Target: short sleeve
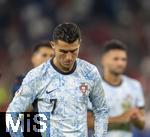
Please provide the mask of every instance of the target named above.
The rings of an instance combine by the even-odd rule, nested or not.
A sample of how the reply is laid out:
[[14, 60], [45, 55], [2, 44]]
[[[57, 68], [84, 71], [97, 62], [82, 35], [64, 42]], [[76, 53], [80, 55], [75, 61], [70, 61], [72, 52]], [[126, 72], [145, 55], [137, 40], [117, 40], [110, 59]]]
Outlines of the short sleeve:
[[136, 101], [136, 106], [140, 108], [143, 108], [145, 105], [145, 103], [143, 91], [142, 87], [140, 83], [137, 83], [137, 88]]

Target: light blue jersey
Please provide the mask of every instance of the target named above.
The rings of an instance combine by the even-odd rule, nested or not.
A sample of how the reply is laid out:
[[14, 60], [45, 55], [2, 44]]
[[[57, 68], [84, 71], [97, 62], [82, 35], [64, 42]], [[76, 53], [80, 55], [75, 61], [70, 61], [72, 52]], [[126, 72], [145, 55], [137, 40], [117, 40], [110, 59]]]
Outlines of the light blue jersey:
[[103, 89], [101, 83], [100, 74], [95, 66], [81, 59], [77, 59], [74, 67], [71, 72], [67, 73], [63, 73], [58, 70], [53, 63], [54, 62], [49, 60], [43, 64], [38, 67], [33, 69], [28, 73], [24, 79], [22, 84], [18, 92], [8, 107], [7, 112], [25, 112], [29, 105], [31, 105], [37, 99], [35, 106], [37, 107], [38, 112], [51, 112], [50, 121], [50, 137], [87, 137], [87, 114], [88, 100], [90, 100], [92, 104], [95, 118], [95, 137], [105, 137], [107, 132], [108, 109], [107, 106]]
[[[108, 104], [109, 110], [109, 116], [112, 117], [119, 116], [121, 115], [130, 109], [135, 107], [140, 108], [144, 108], [145, 104], [143, 93], [143, 91], [140, 83], [136, 80], [124, 75], [122, 75], [122, 82], [120, 85], [116, 86], [111, 85], [103, 79], [102, 81], [102, 85], [104, 89], [106, 98]], [[107, 137], [132, 137], [133, 135], [131, 131], [131, 127], [132, 125], [128, 126], [125, 126], [127, 127], [121, 129], [117, 129], [109, 130], [108, 133]], [[90, 102], [89, 103], [89, 109], [92, 109], [92, 106]], [[88, 134], [92, 135], [93, 133], [90, 129], [90, 133]]]
[[[104, 80], [103, 79], [102, 84], [105, 90], [106, 99], [108, 103], [109, 109], [110, 107], [109, 116], [111, 117], [118, 116], [124, 113], [130, 109], [135, 107], [140, 108], [144, 108], [145, 104], [143, 93], [143, 91], [141, 85], [138, 81], [127, 76], [123, 75], [122, 78], [122, 83], [118, 86], [113, 86], [108, 83]], [[108, 137], [132, 137], [133, 135], [131, 131], [131, 126], [132, 126], [131, 124], [128, 128], [130, 129], [126, 131], [126, 130], [121, 129], [123, 130], [110, 130], [108, 133]]]

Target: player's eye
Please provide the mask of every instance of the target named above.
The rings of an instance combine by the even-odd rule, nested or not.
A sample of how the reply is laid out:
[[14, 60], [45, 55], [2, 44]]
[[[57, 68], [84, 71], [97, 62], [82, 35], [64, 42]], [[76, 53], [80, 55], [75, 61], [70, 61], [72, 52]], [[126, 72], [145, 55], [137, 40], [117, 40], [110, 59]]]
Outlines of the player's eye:
[[72, 51], [69, 52], [74, 53], [78, 50], [76, 49]]
[[122, 58], [122, 61], [127, 61], [127, 58]]
[[34, 54], [42, 56], [44, 58], [48, 57], [49, 55], [45, 53], [37, 52]]
[[74, 53], [78, 50], [76, 49], [74, 50], [60, 50], [60, 52], [65, 54], [69, 52], [72, 53]]
[[42, 54], [42, 58], [43, 56], [44, 58], [50, 56], [47, 54]]
[[115, 58], [112, 60], [118, 61], [120, 59], [116, 57], [117, 58]]
[[62, 50], [60, 50], [60, 52], [65, 54], [69, 52], [68, 51]]

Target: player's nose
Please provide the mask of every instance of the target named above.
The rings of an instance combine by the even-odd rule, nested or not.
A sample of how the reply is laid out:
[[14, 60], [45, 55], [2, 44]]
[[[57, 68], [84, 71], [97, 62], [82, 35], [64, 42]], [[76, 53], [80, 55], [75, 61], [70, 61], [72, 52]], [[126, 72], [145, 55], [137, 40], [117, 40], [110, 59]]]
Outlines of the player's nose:
[[72, 60], [72, 53], [68, 52], [66, 55], [66, 60]]

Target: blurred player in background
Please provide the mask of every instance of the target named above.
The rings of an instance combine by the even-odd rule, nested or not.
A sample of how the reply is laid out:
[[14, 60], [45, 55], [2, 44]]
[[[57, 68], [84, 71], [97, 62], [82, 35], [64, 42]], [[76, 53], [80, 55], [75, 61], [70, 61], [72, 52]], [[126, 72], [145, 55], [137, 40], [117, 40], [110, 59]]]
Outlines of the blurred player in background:
[[[103, 85], [106, 96], [107, 101], [110, 109], [109, 116], [109, 128], [108, 137], [132, 137], [131, 128], [133, 126], [143, 130], [145, 121], [144, 120], [144, 104], [145, 106], [142, 88], [140, 83], [136, 80], [124, 75], [123, 74], [127, 65], [127, 50], [125, 45], [121, 42], [117, 40], [113, 40], [106, 43], [103, 50], [101, 61], [103, 68], [103, 80], [102, 85]], [[89, 128], [93, 127], [93, 122], [92, 112], [88, 111], [88, 120]]]
[[[36, 45], [35, 46], [33, 50], [32, 56], [31, 58], [32, 68], [34, 68], [38, 66], [54, 56], [54, 52], [50, 44], [51, 43], [42, 42], [44, 43], [40, 43]], [[14, 98], [15, 93], [20, 87], [23, 80], [26, 74], [27, 73], [23, 74], [17, 77], [13, 86], [12, 91], [12, 95]]]
[[34, 68], [40, 65], [49, 59], [53, 57], [54, 57], [54, 51], [51, 46], [50, 43], [48, 43], [44, 42], [46, 43], [40, 43], [35, 46], [33, 50], [33, 54], [31, 60], [33, 67]]
[[[87, 105], [89, 98], [93, 106], [93, 110], [95, 118], [95, 137], [105, 137], [107, 132], [107, 126], [108, 110], [105, 98], [103, 89], [101, 85], [101, 81], [99, 72], [95, 66], [85, 61], [78, 58], [77, 59], [81, 42], [81, 36], [79, 27], [75, 24], [71, 23], [65, 23], [61, 24], [54, 29], [53, 36], [52, 46], [55, 52], [55, 57], [47, 62], [32, 70], [27, 74], [17, 94], [12, 101], [9, 106], [7, 112], [24, 112], [27, 108], [33, 101], [37, 100], [37, 104], [38, 112], [47, 112], [51, 113], [50, 122], [50, 131], [48, 136], [55, 137], [87, 137]], [[45, 137], [45, 132], [41, 134]]]

